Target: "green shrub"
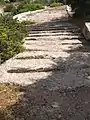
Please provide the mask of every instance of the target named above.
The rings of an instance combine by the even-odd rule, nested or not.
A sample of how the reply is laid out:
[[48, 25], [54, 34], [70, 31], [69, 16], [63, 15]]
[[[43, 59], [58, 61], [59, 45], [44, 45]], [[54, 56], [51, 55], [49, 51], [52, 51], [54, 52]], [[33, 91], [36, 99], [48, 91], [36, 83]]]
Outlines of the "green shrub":
[[24, 49], [23, 44], [23, 40], [22, 42], [23, 38], [27, 35], [27, 30], [24, 24], [22, 23], [18, 23], [17, 20], [13, 20], [12, 16], [7, 15], [5, 16], [1, 16], [0, 19], [0, 56], [1, 62], [3, 62], [16, 54], [23, 51]]
[[3, 5], [9, 1], [0, 0], [0, 5]]
[[23, 2], [21, 2], [17, 7], [17, 9], [18, 13], [20, 9], [22, 9], [25, 3]]
[[64, 5], [63, 4], [63, 3], [56, 2], [58, 3], [54, 2], [50, 4], [50, 7], [56, 7]]
[[44, 9], [44, 6], [41, 4], [37, 3], [34, 3], [30, 4], [26, 4], [18, 6], [18, 10], [17, 8], [18, 13], [26, 12], [29, 11], [33, 11], [41, 9]]
[[14, 11], [12, 10], [16, 8], [11, 4], [9, 4], [5, 6], [4, 11], [5, 12], [9, 12]]
[[4, 7], [4, 12], [11, 12], [13, 14], [11, 15], [16, 15], [16, 14], [29, 11], [33, 11], [41, 9], [44, 9], [44, 6], [42, 4], [36, 3], [31, 3], [21, 2], [16, 8], [14, 5], [10, 4], [6, 5], [5, 9]]

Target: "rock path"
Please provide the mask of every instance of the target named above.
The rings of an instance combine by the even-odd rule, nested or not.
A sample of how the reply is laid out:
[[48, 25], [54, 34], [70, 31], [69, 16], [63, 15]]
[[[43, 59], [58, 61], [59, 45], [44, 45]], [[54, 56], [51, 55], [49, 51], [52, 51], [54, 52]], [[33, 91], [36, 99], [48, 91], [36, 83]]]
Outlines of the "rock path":
[[[61, 7], [62, 8], [54, 9], [51, 11], [45, 11], [38, 15], [37, 14], [33, 16], [32, 17], [33, 20], [37, 20], [38, 22], [38, 19], [43, 22], [41, 24], [31, 25], [29, 27], [29, 33], [27, 37], [25, 39], [25, 43], [24, 45], [26, 49], [24, 52], [17, 55], [13, 58], [9, 60], [5, 63], [1, 65], [0, 70], [0, 82], [9, 83], [13, 83], [21, 85], [23, 85], [24, 99], [23, 97], [22, 102], [17, 105], [13, 108], [14, 113], [13, 114], [17, 119], [22, 120], [89, 120], [90, 118], [89, 113], [90, 115], [90, 97], [89, 93], [90, 91], [89, 87], [90, 83], [90, 48], [89, 44], [85, 39], [81, 33], [79, 28], [75, 25], [71, 23], [70, 22], [66, 10], [65, 12], [65, 8]], [[52, 17], [52, 20], [50, 16], [54, 16], [53, 15], [53, 11], [57, 14], [57, 16]], [[40, 15], [44, 14], [44, 17]]]
[[[37, 14], [32, 16], [32, 19], [38, 21], [38, 17], [41, 23], [42, 22], [41, 24], [34, 25], [30, 25], [29, 30], [28, 36], [25, 39], [25, 43], [24, 45], [26, 49], [24, 52], [19, 54], [13, 58], [9, 60], [4, 64], [1, 66], [1, 70], [0, 75], [1, 76], [0, 81], [3, 82], [18, 83], [16, 84], [25, 85], [32, 84], [40, 80], [52, 75], [53, 70], [54, 71], [59, 73], [59, 76], [57, 76], [58, 79], [54, 81], [56, 85], [63, 87], [73, 87], [80, 86], [86, 84], [88, 80], [87, 75], [83, 75], [87, 73], [85, 69], [89, 68], [89, 63], [85, 63], [87, 62], [84, 60], [90, 61], [86, 60], [88, 59], [88, 54], [85, 49], [82, 43], [83, 42], [85, 42], [85, 40], [81, 33], [80, 34], [80, 29], [75, 25], [71, 24], [68, 20], [68, 16], [66, 11], [64, 7], [60, 8], [57, 8], [45, 11], [47, 10], [41, 12], [41, 16], [38, 12]], [[83, 58], [78, 61], [72, 59], [79, 59], [80, 57]], [[81, 67], [86, 66], [84, 69]], [[82, 76], [83, 77], [85, 78], [83, 80]], [[42, 14], [42, 18], [39, 17], [41, 17]]]

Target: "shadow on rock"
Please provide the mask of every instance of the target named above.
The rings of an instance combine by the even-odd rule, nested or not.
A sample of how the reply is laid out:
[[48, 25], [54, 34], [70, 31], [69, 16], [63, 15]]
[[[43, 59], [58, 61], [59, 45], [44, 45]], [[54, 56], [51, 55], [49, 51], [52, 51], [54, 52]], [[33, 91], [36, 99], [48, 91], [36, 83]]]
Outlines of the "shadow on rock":
[[89, 61], [90, 63], [90, 56], [82, 54], [83, 53], [79, 54], [78, 53], [76, 54], [72, 54], [65, 60], [64, 60], [61, 58], [54, 60], [57, 64], [58, 65], [52, 67], [61, 68], [58, 70], [52, 71], [52, 74], [45, 79], [37, 80], [39, 81], [31, 85], [23, 86], [21, 87], [20, 91], [23, 92], [20, 102], [12, 106], [11, 107], [11, 116], [13, 116], [12, 120], [16, 119], [17, 120], [89, 120], [90, 118], [90, 89], [89, 85], [90, 85], [88, 77], [89, 73], [90, 74], [88, 70], [89, 70], [90, 66]]

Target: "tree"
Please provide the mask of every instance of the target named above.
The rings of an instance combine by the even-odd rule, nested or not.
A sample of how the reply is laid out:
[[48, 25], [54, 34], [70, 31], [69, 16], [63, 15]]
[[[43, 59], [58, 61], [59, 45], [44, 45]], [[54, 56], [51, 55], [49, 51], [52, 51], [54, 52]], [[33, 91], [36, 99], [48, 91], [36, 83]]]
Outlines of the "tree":
[[72, 10], [74, 10], [76, 15], [80, 16], [83, 15], [81, 16], [86, 15], [88, 14], [86, 13], [90, 14], [90, 0], [67, 0], [67, 4], [71, 4]]

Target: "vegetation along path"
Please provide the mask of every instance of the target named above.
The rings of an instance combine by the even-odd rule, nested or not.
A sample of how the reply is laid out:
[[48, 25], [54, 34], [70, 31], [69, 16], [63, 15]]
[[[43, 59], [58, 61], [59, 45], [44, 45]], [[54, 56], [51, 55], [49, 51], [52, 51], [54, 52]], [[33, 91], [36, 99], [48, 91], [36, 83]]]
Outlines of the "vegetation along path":
[[22, 89], [22, 93], [21, 101], [17, 103], [12, 106], [12, 111], [10, 112], [11, 116], [9, 115], [7, 116], [9, 120], [46, 120], [90, 120], [90, 86], [89, 88], [90, 82], [90, 48], [89, 44], [85, 39], [81, 33], [79, 28], [75, 25], [71, 23], [64, 6], [60, 8], [55, 8], [43, 11], [32, 16], [26, 16], [28, 19], [37, 20], [38, 24], [32, 25], [29, 26], [29, 33], [25, 40], [25, 51], [12, 58], [5, 63], [1, 65], [0, 70], [0, 82], [7, 83], [12, 83], [19, 84]]

